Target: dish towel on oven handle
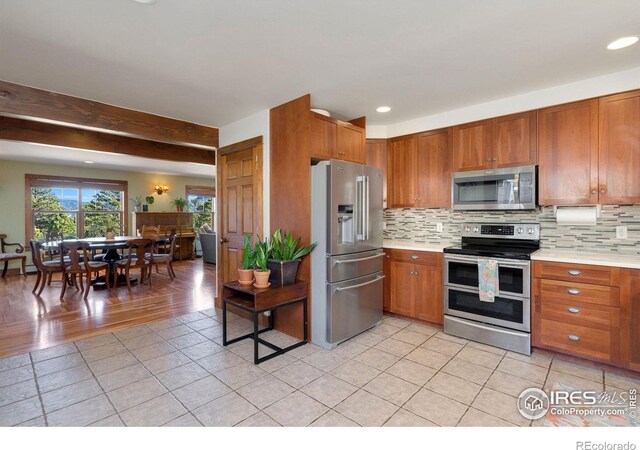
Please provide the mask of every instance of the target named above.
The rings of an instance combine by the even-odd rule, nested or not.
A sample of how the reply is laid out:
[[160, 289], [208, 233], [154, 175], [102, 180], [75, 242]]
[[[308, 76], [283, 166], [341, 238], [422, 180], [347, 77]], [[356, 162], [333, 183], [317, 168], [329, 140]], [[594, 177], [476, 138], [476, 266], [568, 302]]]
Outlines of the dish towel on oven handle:
[[479, 293], [480, 301], [487, 302], [495, 302], [495, 297], [499, 295], [499, 276], [498, 263], [496, 260], [486, 259], [478, 259]]

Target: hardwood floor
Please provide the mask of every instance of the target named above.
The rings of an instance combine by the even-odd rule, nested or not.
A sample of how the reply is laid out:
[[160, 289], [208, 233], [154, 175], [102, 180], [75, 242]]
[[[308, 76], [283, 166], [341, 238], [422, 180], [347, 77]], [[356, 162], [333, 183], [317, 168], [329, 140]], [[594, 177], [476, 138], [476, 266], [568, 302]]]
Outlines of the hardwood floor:
[[9, 276], [0, 279], [0, 358], [47, 347], [148, 322], [164, 319], [214, 307], [216, 284], [215, 265], [206, 264], [200, 259], [192, 261], [174, 262], [177, 278], [172, 282], [163, 267], [152, 275], [153, 289], [147, 284], [133, 287], [130, 294], [125, 285], [113, 290], [91, 291], [85, 302], [79, 290], [68, 288], [63, 303], [59, 299], [61, 282], [54, 282], [38, 297], [31, 292], [37, 276], [31, 273], [26, 279], [21, 276]]

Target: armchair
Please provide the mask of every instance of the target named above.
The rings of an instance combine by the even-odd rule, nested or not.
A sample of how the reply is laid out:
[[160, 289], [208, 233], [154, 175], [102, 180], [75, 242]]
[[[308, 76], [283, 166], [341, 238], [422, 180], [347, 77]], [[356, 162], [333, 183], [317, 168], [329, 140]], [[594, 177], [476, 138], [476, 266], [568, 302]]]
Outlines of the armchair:
[[[26, 268], [26, 256], [24, 253], [25, 248], [22, 244], [16, 243], [11, 243], [5, 242], [7, 235], [5, 234], [0, 234], [0, 261], [5, 263], [2, 272], [2, 277], [5, 277], [6, 273], [8, 269], [8, 265], [9, 261], [16, 260], [21, 260], [22, 273], [26, 279], [26, 275], [27, 277]], [[8, 252], [5, 247], [11, 247], [13, 246], [17, 247], [14, 252]]]

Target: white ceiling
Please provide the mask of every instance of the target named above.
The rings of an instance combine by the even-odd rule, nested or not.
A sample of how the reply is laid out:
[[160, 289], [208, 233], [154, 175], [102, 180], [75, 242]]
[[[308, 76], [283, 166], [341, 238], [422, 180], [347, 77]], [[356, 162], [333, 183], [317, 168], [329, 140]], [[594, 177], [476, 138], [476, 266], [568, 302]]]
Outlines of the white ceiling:
[[[128, 0], [1, 0], [0, 5], [0, 79], [218, 127], [309, 92], [315, 105], [345, 117], [368, 116], [368, 125], [383, 125], [640, 66], [640, 45], [615, 52], [605, 50], [606, 43], [620, 36], [640, 33], [640, 3], [636, 0], [331, 0], [159, 0], [151, 7]], [[392, 112], [382, 115], [374, 111], [380, 105], [392, 106]]]
[[[95, 169], [108, 169], [122, 171], [201, 177], [211, 179], [215, 178], [215, 166], [184, 162], [176, 162], [136, 157], [125, 155], [88, 150], [67, 148], [0, 140], [0, 160], [9, 160], [70, 166]], [[93, 164], [86, 164], [86, 160], [93, 161]]]

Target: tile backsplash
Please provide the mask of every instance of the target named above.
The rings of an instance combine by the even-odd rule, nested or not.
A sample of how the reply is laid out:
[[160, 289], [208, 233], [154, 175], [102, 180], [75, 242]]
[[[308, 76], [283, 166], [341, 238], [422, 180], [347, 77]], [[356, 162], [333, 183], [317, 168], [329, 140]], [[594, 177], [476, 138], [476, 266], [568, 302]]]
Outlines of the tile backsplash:
[[[460, 242], [460, 225], [465, 222], [504, 223], [541, 223], [541, 248], [554, 248], [581, 251], [600, 252], [617, 252], [621, 254], [634, 255], [640, 254], [640, 205], [627, 206], [611, 205], [602, 205], [602, 215], [593, 226], [561, 225], [556, 222], [553, 207], [541, 207], [534, 211], [493, 212], [455, 211], [448, 209], [426, 209], [410, 208], [385, 210], [384, 217], [386, 228], [384, 232], [385, 239], [422, 243]], [[617, 239], [615, 227], [619, 225], [628, 226], [628, 239]], [[437, 232], [435, 226], [440, 221], [443, 225], [443, 232]]]

